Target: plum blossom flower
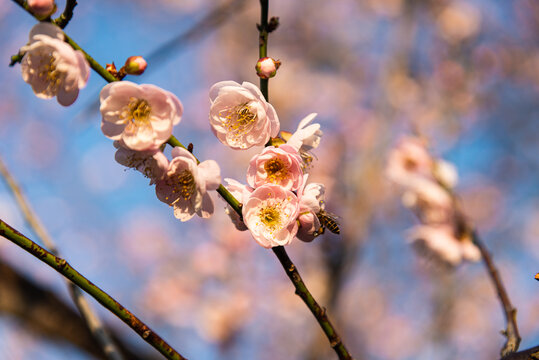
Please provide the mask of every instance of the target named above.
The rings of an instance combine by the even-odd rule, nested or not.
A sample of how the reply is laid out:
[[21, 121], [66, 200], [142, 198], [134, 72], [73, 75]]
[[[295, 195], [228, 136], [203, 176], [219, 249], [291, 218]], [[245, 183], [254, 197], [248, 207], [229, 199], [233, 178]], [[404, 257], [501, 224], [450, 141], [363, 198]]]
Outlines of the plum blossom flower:
[[223, 81], [213, 85], [210, 90], [210, 97], [211, 105], [209, 117], [211, 128], [218, 139], [224, 144], [234, 149], [246, 149], [257, 145], [262, 146], [267, 143], [270, 138], [277, 136], [280, 126], [278, 117], [272, 105], [267, 103], [259, 89], [253, 83], [243, 82], [241, 85], [233, 81]]
[[139, 85], [126, 81], [109, 83], [102, 90], [100, 94], [102, 121], [101, 129], [105, 136], [120, 141], [121, 145], [132, 150], [143, 151], [157, 150], [171, 136], [173, 126], [180, 122], [183, 111], [182, 105], [175, 95], [156, 86], [147, 84]]
[[145, 176], [150, 179], [150, 186], [158, 180], [162, 179], [168, 169], [169, 162], [165, 155], [160, 151], [136, 151], [121, 147], [118, 141], [114, 141], [114, 145], [117, 149], [115, 156], [115, 160], [122, 165], [130, 168], [134, 168], [141, 172]]
[[462, 239], [456, 238], [454, 230], [451, 226], [440, 226], [420, 225], [411, 229], [408, 235], [408, 238], [418, 252], [439, 262], [447, 264], [451, 266], [456, 266], [465, 260], [475, 262], [481, 260], [481, 255], [479, 250], [473, 243], [469, 237], [465, 236]]
[[[225, 178], [224, 181], [228, 184], [226, 187], [229, 191], [240, 203], [244, 203], [249, 197], [253, 190], [253, 189], [248, 186], [241, 183], [233, 179], [229, 178]], [[244, 231], [248, 229], [244, 222], [241, 219], [238, 213], [228, 204], [224, 211], [230, 218], [238, 231]]]
[[319, 221], [317, 214], [325, 208], [324, 202], [325, 188], [323, 184], [315, 183], [310, 183], [298, 191], [299, 206], [300, 206], [298, 219], [299, 223], [299, 228], [296, 237], [303, 241], [308, 242], [313, 241], [321, 227], [320, 219]]
[[303, 174], [300, 156], [294, 148], [285, 144], [277, 148], [272, 146], [266, 147], [260, 154], [256, 155], [251, 159], [247, 172], [247, 182], [251, 187], [256, 188], [267, 183], [272, 183], [283, 187], [288, 190], [294, 191], [299, 189], [303, 181]]
[[171, 153], [173, 158], [169, 164], [168, 169], [164, 177], [156, 182], [156, 195], [161, 201], [174, 207], [174, 216], [183, 222], [192, 218], [195, 213], [202, 218], [209, 218], [213, 213], [214, 209], [213, 202], [208, 193], [208, 190], [215, 190], [219, 187], [220, 181], [220, 170], [218, 165], [215, 161], [211, 160], [204, 161], [197, 165], [195, 157], [187, 150], [176, 146]]
[[75, 101], [81, 88], [85, 87], [89, 74], [89, 65], [81, 51], [72, 49], [64, 40], [65, 36], [58, 27], [50, 23], [39, 23], [32, 28], [29, 37], [30, 43], [20, 49], [25, 53], [21, 63], [21, 68], [23, 80], [32, 86], [33, 90], [37, 97], [47, 99], [56, 96], [58, 103], [64, 106], [69, 106]]
[[296, 195], [280, 186], [271, 184], [266, 184], [254, 190], [243, 206], [242, 212], [244, 221], [251, 233], [257, 243], [266, 248], [286, 245], [290, 243], [298, 231], [298, 223], [296, 220], [299, 213], [299, 203]]
[[320, 129], [320, 124], [317, 123], [311, 124], [317, 115], [317, 113], [311, 113], [300, 121], [296, 131], [292, 134], [282, 130], [281, 135], [286, 142], [286, 144], [291, 146], [298, 151], [304, 163], [305, 167], [309, 167], [312, 161], [313, 157], [310, 153], [310, 151], [318, 147], [320, 143], [323, 133]]

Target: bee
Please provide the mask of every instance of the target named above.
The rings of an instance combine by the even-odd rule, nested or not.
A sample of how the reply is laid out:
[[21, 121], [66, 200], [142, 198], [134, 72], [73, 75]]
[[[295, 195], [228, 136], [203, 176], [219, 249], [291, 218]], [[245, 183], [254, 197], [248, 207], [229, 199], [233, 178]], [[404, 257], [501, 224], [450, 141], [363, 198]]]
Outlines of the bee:
[[318, 234], [322, 234], [324, 232], [324, 228], [326, 228], [331, 232], [335, 234], [340, 234], [340, 229], [339, 224], [337, 221], [337, 216], [333, 214], [321, 209], [319, 213], [316, 214], [322, 226], [320, 230], [317, 231]]

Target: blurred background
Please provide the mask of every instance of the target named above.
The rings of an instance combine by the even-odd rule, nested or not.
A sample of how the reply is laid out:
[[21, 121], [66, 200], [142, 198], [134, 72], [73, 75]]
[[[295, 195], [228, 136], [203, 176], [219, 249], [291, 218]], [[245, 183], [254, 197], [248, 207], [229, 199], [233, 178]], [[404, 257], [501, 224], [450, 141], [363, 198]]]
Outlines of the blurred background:
[[[347, 346], [357, 359], [496, 359], [505, 340], [499, 332], [506, 327], [500, 306], [482, 263], [467, 263], [451, 271], [419, 258], [405, 240], [405, 231], [418, 222], [401, 204], [399, 191], [383, 177], [387, 153], [400, 136], [416, 130], [428, 138], [433, 153], [454, 163], [459, 171], [459, 192], [466, 212], [493, 254], [517, 313], [523, 349], [539, 345], [539, 284], [532, 278], [539, 269], [539, 5], [535, 0], [508, 1], [382, 0], [298, 1], [270, 0], [270, 16], [279, 16], [281, 25], [270, 37], [268, 55], [283, 62], [276, 77], [270, 81], [269, 98], [277, 110], [283, 130], [294, 131], [301, 118], [316, 111], [324, 132], [310, 180], [327, 186], [327, 210], [340, 216], [341, 236], [326, 233], [309, 244], [296, 241], [287, 250], [315, 297], [327, 307]], [[168, 206], [158, 201], [148, 179], [115, 163], [113, 142], [101, 135], [98, 93], [106, 82], [94, 72], [75, 104], [65, 109], [52, 100], [39, 100], [20, 76], [20, 65], [8, 68], [9, 59], [25, 43], [35, 20], [15, 4], [4, 0], [0, 5], [0, 48], [0, 155], [19, 182], [68, 262], [140, 317], [186, 357], [194, 359], [336, 359], [312, 315], [298, 297], [273, 253], [257, 245], [248, 234], [236, 231], [224, 213], [225, 203], [213, 193], [217, 212], [211, 219], [179, 223]], [[254, 70], [258, 54], [259, 2], [254, 0], [96, 1], [80, 1], [66, 32], [102, 65], [114, 61], [119, 68], [129, 55], [143, 55], [150, 63], [145, 74], [125, 80], [155, 84], [178, 95], [186, 110], [173, 134], [185, 144], [194, 143], [194, 153], [201, 159], [216, 159], [224, 176], [244, 182], [248, 161], [259, 149], [239, 152], [223, 147], [211, 133], [208, 120], [210, 85], [223, 80], [259, 82]], [[103, 359], [74, 310], [61, 276], [5, 239], [0, 241], [0, 359]], [[160, 359], [160, 355], [120, 321], [92, 300], [110, 329], [128, 351], [127, 359]], [[6, 186], [0, 186], [0, 218], [34, 239]]]

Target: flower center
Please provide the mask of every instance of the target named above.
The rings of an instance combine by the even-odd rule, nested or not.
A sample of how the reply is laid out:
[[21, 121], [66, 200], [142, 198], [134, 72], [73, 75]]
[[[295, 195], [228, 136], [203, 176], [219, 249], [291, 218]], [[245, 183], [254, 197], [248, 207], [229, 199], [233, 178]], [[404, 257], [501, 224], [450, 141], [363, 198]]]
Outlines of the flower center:
[[281, 219], [281, 213], [278, 205], [269, 205], [259, 210], [259, 218], [263, 224], [267, 227], [272, 231], [276, 230], [276, 229], [280, 228], [282, 220]]
[[257, 117], [257, 114], [252, 112], [250, 107], [245, 103], [234, 107], [221, 110], [219, 114], [224, 118], [224, 125], [227, 127], [228, 131], [233, 133], [238, 136], [239, 135], [247, 133], [250, 127], [255, 121]]
[[48, 56], [44, 56], [40, 57], [39, 64], [40, 64], [39, 69], [38, 77], [44, 81], [48, 82], [48, 90], [53, 93], [56, 94], [62, 80], [62, 73], [57, 70], [56, 65], [56, 59], [52, 53]]
[[189, 200], [196, 191], [196, 183], [193, 174], [188, 170], [186, 169], [181, 172], [171, 177], [172, 182], [173, 184], [173, 188], [172, 192], [177, 193], [185, 200]]
[[124, 117], [129, 121], [130, 121], [136, 126], [144, 125], [149, 123], [149, 119], [151, 111], [151, 107], [147, 100], [144, 99], [130, 98], [130, 101], [128, 105], [126, 110], [127, 112]]
[[274, 158], [269, 160], [264, 163], [264, 169], [268, 176], [268, 180], [271, 182], [275, 182], [279, 180], [285, 180], [288, 175], [288, 169], [285, 164], [280, 158]]

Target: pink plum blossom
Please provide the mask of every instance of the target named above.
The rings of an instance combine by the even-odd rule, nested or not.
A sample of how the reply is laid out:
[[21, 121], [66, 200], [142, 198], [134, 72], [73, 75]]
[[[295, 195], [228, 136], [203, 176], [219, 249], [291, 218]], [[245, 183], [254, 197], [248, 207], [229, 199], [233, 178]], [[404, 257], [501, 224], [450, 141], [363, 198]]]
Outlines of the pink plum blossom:
[[214, 209], [213, 202], [208, 193], [209, 190], [216, 190], [220, 184], [220, 170], [218, 164], [212, 160], [206, 160], [197, 165], [195, 157], [187, 150], [176, 146], [171, 153], [173, 158], [164, 177], [156, 182], [156, 192], [158, 199], [174, 207], [174, 216], [183, 222], [192, 218], [195, 213], [202, 218], [209, 218], [213, 213]]
[[64, 40], [64, 34], [57, 26], [44, 22], [34, 26], [30, 32], [30, 43], [20, 49], [25, 53], [21, 63], [21, 68], [23, 80], [32, 86], [33, 90], [37, 97], [48, 99], [56, 96], [58, 103], [64, 106], [69, 106], [75, 101], [81, 88], [85, 87], [89, 74], [89, 65], [81, 51], [72, 49]]
[[318, 234], [321, 224], [317, 216], [319, 212], [324, 210], [324, 200], [325, 188], [323, 184], [315, 183], [310, 183], [298, 191], [298, 196], [300, 209], [298, 218], [299, 224], [299, 229], [296, 237], [302, 241], [309, 242], [313, 240]]
[[[224, 180], [227, 184], [226, 188], [240, 203], [244, 203], [249, 197], [253, 190], [253, 189], [248, 186], [241, 183], [233, 179], [229, 178], [225, 178]], [[225, 211], [232, 221], [238, 231], [244, 231], [248, 229], [244, 222], [241, 219], [238, 213], [228, 204]]]
[[247, 149], [253, 146], [264, 146], [270, 138], [277, 136], [280, 126], [278, 117], [272, 105], [267, 103], [259, 89], [253, 83], [243, 82], [241, 85], [233, 81], [223, 81], [212, 86], [209, 93], [211, 104], [209, 119], [212, 130], [218, 139], [224, 144], [234, 149]]
[[154, 184], [158, 180], [162, 179], [168, 169], [169, 162], [165, 155], [160, 151], [136, 151], [121, 147], [118, 141], [114, 141], [114, 145], [117, 149], [115, 156], [115, 160], [122, 165], [130, 168], [134, 168], [141, 172], [145, 176], [151, 180], [150, 185]]
[[251, 233], [257, 243], [266, 248], [286, 245], [290, 243], [298, 231], [298, 223], [296, 220], [299, 213], [299, 203], [296, 195], [280, 186], [271, 184], [266, 184], [255, 189], [247, 200], [243, 205], [242, 212], [244, 221]]
[[437, 261], [453, 266], [460, 264], [463, 260], [472, 261], [479, 261], [481, 257], [480, 251], [472, 242], [468, 237], [460, 239], [455, 236], [453, 227], [449, 226], [438, 226], [420, 225], [411, 229], [408, 238], [413, 244], [415, 249], [427, 257], [431, 257]]
[[180, 122], [183, 111], [182, 105], [175, 95], [156, 86], [147, 84], [139, 85], [126, 81], [109, 83], [102, 90], [100, 94], [102, 121], [101, 129], [106, 137], [120, 141], [121, 145], [132, 150], [141, 151], [157, 150], [171, 136], [173, 127]]
[[56, 6], [54, 0], [28, 0], [27, 3], [29, 10], [40, 19], [43, 19], [53, 14], [56, 9]]
[[286, 144], [279, 147], [269, 146], [265, 148], [260, 154], [256, 155], [251, 159], [247, 172], [247, 181], [250, 186], [255, 188], [268, 183], [272, 183], [283, 187], [288, 190], [294, 191], [300, 188], [303, 181], [303, 175], [301, 158], [294, 148]]
[[292, 134], [282, 130], [281, 135], [286, 142], [286, 144], [291, 146], [298, 151], [304, 164], [304, 169], [308, 169], [313, 159], [313, 155], [311, 155], [310, 151], [318, 147], [320, 143], [323, 133], [320, 129], [320, 124], [316, 123], [312, 124], [311, 123], [317, 115], [316, 113], [311, 113], [300, 121], [296, 131]]

